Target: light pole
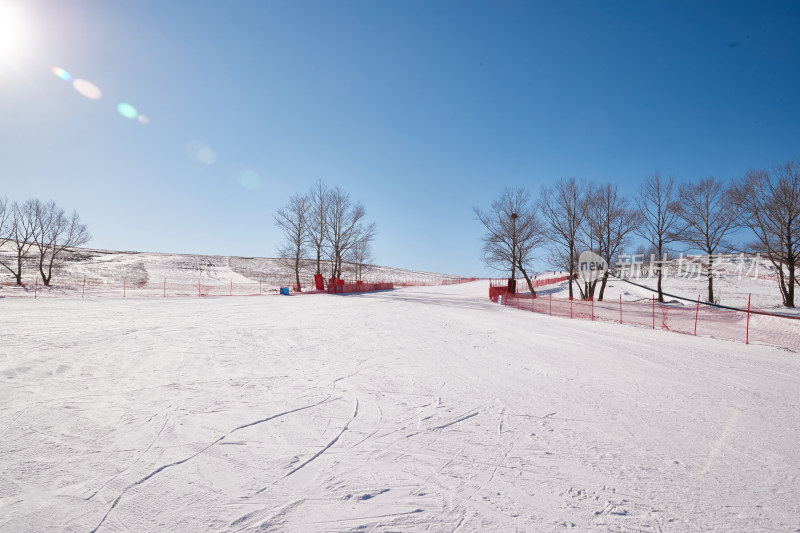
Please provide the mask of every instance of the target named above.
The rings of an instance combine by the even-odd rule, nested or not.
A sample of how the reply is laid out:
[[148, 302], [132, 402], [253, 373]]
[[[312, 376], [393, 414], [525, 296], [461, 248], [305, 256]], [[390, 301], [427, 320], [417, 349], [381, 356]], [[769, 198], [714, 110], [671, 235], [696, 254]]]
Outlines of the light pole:
[[517, 238], [516, 231], [516, 219], [518, 218], [518, 214], [515, 211], [510, 214], [512, 222], [512, 264], [511, 279], [509, 282], [509, 293], [515, 293], [515, 285], [516, 253], [516, 242]]

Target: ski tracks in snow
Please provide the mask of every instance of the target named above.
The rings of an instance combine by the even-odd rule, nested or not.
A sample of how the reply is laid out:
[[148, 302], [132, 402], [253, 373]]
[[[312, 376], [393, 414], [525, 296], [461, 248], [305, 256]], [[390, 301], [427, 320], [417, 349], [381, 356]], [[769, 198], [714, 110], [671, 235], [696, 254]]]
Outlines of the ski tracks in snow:
[[234, 433], [241, 430], [294, 413], [315, 407], [335, 400], [327, 398], [318, 402], [286, 411], [236, 427], [220, 437], [206, 445], [193, 454], [182, 459], [163, 465], [159, 467], [140, 479], [125, 487], [122, 491], [113, 501], [111, 505], [95, 528], [91, 530], [91, 533], [97, 532], [106, 521], [110, 514], [117, 506], [128, 491], [133, 488], [146, 482], [155, 476], [168, 469], [186, 463], [205, 452], [210, 448], [221, 442]]
[[[358, 400], [356, 400], [354, 412], [352, 416], [335, 437], [317, 452], [299, 465], [291, 470], [280, 479], [285, 479], [297, 472], [319, 457], [336, 443], [348, 428], [353, 420], [358, 416]], [[264, 487], [256, 492], [257, 494], [263, 492], [268, 487]], [[281, 480], [276, 480], [276, 483]]]

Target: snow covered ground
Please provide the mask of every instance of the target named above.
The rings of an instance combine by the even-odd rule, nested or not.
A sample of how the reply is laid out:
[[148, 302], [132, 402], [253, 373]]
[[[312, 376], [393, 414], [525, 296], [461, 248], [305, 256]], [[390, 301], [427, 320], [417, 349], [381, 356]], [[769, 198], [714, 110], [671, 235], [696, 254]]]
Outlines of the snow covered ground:
[[[753, 307], [783, 314], [797, 314], [799, 311], [783, 308], [782, 302], [774, 268], [768, 260], [761, 258], [757, 261], [753, 255], [730, 254], [717, 256], [717, 272], [714, 282], [714, 294], [719, 304], [746, 309], [749, 296]], [[693, 301], [700, 297], [701, 303], [707, 300], [707, 279], [701, 266], [706, 259], [701, 256], [675, 259], [668, 262], [665, 267], [662, 291]], [[606, 300], [616, 301], [621, 295], [623, 301], [649, 301], [657, 286], [657, 279], [646, 267], [643, 272], [634, 267], [632, 275], [631, 268], [620, 269], [618, 265], [616, 270], [625, 279], [650, 289], [643, 288], [614, 277], [610, 278], [604, 294]], [[546, 295], [552, 293], [554, 298], [568, 298], [568, 285], [564, 283], [556, 286], [543, 288], [539, 293]], [[692, 303], [665, 296], [665, 300], [679, 304], [692, 305]], [[518, 288], [525, 290], [524, 280], [518, 280]], [[576, 285], [574, 289], [577, 296], [578, 290]]]
[[486, 281], [453, 286], [413, 288], [361, 295], [230, 298], [4, 299], [0, 308], [0, 531], [563, 531], [797, 531], [800, 520], [800, 414], [798, 354], [773, 348], [516, 311], [488, 302]]
[[[294, 274], [274, 258], [174, 254], [83, 249], [76, 249], [54, 273], [51, 287], [43, 288], [38, 280], [41, 297], [72, 295], [81, 295], [85, 290], [86, 296], [122, 296], [124, 283], [133, 296], [139, 291], [139, 295], [162, 296], [162, 287], [167, 296], [186, 295], [197, 295], [199, 282], [213, 294], [227, 294], [226, 287], [232, 285], [232, 293], [240, 295], [258, 293], [263, 283], [264, 291], [294, 284]], [[371, 265], [363, 270], [363, 281], [409, 281], [440, 282], [458, 276]], [[32, 263], [24, 271], [23, 281], [28, 288], [15, 287], [12, 275], [4, 268], [0, 268], [0, 297], [32, 297], [38, 274], [38, 266]], [[313, 266], [309, 260], [300, 278], [305, 288], [313, 287]], [[0, 247], [0, 257], [14, 258], [10, 244]], [[352, 265], [345, 264], [345, 279], [353, 279]]]

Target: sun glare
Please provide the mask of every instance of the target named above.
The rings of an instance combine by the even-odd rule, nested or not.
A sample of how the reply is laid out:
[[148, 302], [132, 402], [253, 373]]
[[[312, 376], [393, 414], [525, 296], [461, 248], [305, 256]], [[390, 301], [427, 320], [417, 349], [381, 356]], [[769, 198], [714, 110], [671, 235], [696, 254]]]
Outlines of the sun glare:
[[29, 27], [21, 3], [11, 2], [0, 2], [0, 59], [4, 59], [10, 62], [15, 63], [22, 59], [26, 52], [29, 44], [33, 29]]

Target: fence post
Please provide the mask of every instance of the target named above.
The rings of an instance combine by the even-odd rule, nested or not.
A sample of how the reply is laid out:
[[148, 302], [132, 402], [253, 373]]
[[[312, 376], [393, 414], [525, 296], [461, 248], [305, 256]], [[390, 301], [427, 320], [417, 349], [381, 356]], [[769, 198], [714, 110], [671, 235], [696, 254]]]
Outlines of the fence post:
[[552, 315], [552, 293], [550, 293], [549, 298], [549, 313], [551, 317]]
[[653, 304], [652, 311], [652, 319], [653, 321], [652, 325], [652, 329], [655, 329], [655, 298], [653, 294], [652, 299]]
[[700, 297], [699, 295], [697, 301], [696, 316], [694, 328], [694, 334], [696, 337], [697, 325], [699, 314], [699, 307], [700, 301]]
[[592, 294], [591, 299], [591, 320], [594, 321], [594, 298]]
[[746, 323], [746, 344], [749, 344], [749, 332], [750, 310], [750, 306], [751, 296], [749, 293], [748, 298], [747, 320]]
[[84, 276], [83, 283], [82, 294], [82, 298], [84, 298], [85, 292], [85, 287], [86, 279]]
[[571, 298], [570, 300], [570, 317], [572, 320], [573, 316], [573, 302]]
[[35, 285], [35, 299], [37, 299], [38, 291], [38, 275], [36, 276]]
[[621, 295], [619, 296], [620, 308], [620, 324], [623, 324], [622, 311], [622, 302]]

